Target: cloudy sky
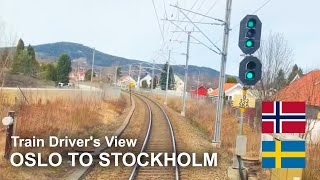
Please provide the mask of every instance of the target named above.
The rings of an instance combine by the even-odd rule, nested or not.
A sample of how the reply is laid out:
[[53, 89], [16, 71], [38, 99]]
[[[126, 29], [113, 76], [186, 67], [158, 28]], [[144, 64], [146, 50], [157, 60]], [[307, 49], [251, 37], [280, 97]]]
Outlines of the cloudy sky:
[[[165, 62], [168, 49], [160, 50], [164, 45], [173, 50], [172, 61], [176, 64], [185, 64], [185, 56], [180, 54], [186, 52], [186, 43], [182, 42], [168, 41], [171, 40], [186, 41], [187, 37], [183, 32], [171, 32], [177, 30], [172, 23], [160, 20], [167, 14], [168, 18], [176, 19], [185, 17], [169, 4], [177, 4], [181, 7], [191, 10], [224, 20], [225, 0], [154, 0], [157, 13], [160, 23], [160, 28], [158, 23], [153, 5], [152, 0], [66, 0], [0, 0], [0, 22], [6, 25], [7, 31], [14, 32], [28, 44], [34, 45], [54, 42], [65, 41], [80, 43], [106, 53], [133, 59], [148, 61], [155, 59], [159, 62]], [[320, 10], [320, 0], [307, 0], [303, 1], [293, 0], [272, 0], [256, 13], [263, 23], [263, 31], [262, 38], [266, 37], [270, 32], [283, 34], [294, 54], [293, 61], [303, 68], [309, 70], [320, 66], [320, 58], [316, 52], [320, 46], [319, 24]], [[227, 74], [237, 75], [241, 52], [237, 45], [240, 20], [247, 14], [253, 13], [268, 0], [234, 0], [232, 6], [231, 25], [232, 29], [230, 37], [229, 53], [227, 67]], [[190, 64], [209, 67], [220, 70], [220, 57], [202, 45], [196, 44], [191, 44], [190, 51]], [[221, 47], [223, 30], [223, 26], [200, 25], [200, 27], [211, 40]], [[189, 13], [188, 17], [195, 21], [208, 22], [215, 22], [209, 19]], [[200, 33], [194, 32], [193, 35], [209, 46], [213, 47]], [[192, 24], [178, 23], [179, 26], [188, 30], [193, 30]], [[162, 40], [161, 29], [164, 35], [164, 41]]]

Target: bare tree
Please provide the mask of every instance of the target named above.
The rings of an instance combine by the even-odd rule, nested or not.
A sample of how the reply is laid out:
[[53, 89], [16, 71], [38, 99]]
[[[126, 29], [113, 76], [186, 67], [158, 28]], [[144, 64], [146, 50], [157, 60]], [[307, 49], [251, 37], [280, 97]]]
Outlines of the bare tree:
[[272, 91], [275, 91], [277, 86], [276, 83], [276, 79], [279, 71], [282, 69], [286, 77], [288, 73], [289, 73], [293, 56], [292, 49], [290, 49], [283, 35], [278, 33], [274, 33], [270, 32], [267, 38], [261, 42], [261, 46], [257, 53], [258, 58], [262, 61], [262, 77], [255, 87], [257, 89], [254, 92], [257, 97], [262, 100], [273, 100], [274, 98]]
[[0, 73], [1, 87], [3, 87], [5, 82], [6, 74], [9, 70], [11, 65], [12, 53], [12, 49], [9, 48], [13, 47], [16, 41], [16, 35], [13, 34], [6, 26], [5, 22], [2, 22], [0, 19], [0, 47], [2, 47], [0, 50]]

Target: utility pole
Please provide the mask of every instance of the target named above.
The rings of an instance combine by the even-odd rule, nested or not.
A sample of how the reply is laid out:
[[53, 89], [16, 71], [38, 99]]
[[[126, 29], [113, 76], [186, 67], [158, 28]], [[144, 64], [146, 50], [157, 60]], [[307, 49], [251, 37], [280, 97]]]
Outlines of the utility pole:
[[93, 79], [94, 67], [95, 53], [95, 49], [94, 47], [93, 52], [92, 63], [91, 76], [91, 84], [90, 88], [92, 91], [92, 89], [93, 83], [92, 85]]
[[115, 69], [114, 82], [116, 88], [117, 85], [117, 75], [118, 67], [116, 65]]
[[200, 70], [198, 71], [198, 75], [197, 88], [197, 102], [199, 99], [199, 95], [198, 94], [200, 79], [199, 81], [200, 77]]
[[188, 68], [189, 54], [190, 42], [190, 38], [191, 32], [188, 32], [187, 50], [186, 59], [185, 73], [184, 84], [183, 100], [181, 115], [184, 116], [185, 116], [185, 112], [186, 96], [187, 85], [188, 75]]
[[153, 91], [154, 77], [155, 61], [154, 59], [153, 61], [152, 74], [151, 87], [151, 93]]
[[222, 114], [223, 104], [224, 85], [225, 79], [225, 73], [227, 57], [228, 45], [229, 38], [230, 26], [231, 10], [232, 0], [227, 0], [226, 3], [226, 8], [224, 26], [223, 49], [222, 47], [221, 61], [220, 74], [219, 83], [218, 98], [218, 102], [216, 108], [215, 128], [214, 134], [212, 142], [217, 146], [220, 147], [220, 145], [221, 139], [220, 141], [221, 127]]
[[131, 81], [131, 66], [133, 65], [129, 65], [129, 73], [128, 71], [129, 77], [129, 84]]
[[165, 99], [165, 100], [164, 104], [167, 105], [167, 98], [168, 90], [169, 76], [170, 70], [169, 72], [170, 68], [170, 60], [171, 50], [169, 50], [168, 63], [167, 71], [166, 84]]
[[141, 67], [141, 63], [138, 65], [140, 65], [139, 68], [138, 81], [138, 89], [140, 89], [140, 81]]
[[77, 79], [78, 89], [79, 87], [80, 75], [79, 68], [80, 64], [79, 66], [79, 62], [77, 62]]

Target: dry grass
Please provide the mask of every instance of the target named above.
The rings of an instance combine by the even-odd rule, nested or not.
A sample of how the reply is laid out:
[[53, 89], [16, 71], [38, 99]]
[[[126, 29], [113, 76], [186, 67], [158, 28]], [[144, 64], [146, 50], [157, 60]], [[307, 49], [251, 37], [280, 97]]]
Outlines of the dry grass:
[[[188, 99], [186, 105], [186, 116], [194, 126], [198, 127], [202, 131], [207, 135], [208, 139], [212, 137], [213, 132], [213, 128], [215, 121], [215, 107], [213, 103], [208, 101], [199, 101]], [[231, 155], [235, 146], [236, 136], [239, 130], [237, 120], [235, 115], [229, 115], [225, 109], [223, 113], [222, 127], [221, 134], [222, 148], [226, 149]], [[244, 124], [244, 134], [247, 135], [248, 140], [247, 147], [248, 156], [253, 157], [259, 157], [259, 149], [256, 148], [260, 146], [260, 134], [256, 131], [250, 128], [248, 124]], [[174, 110], [180, 113], [181, 109], [181, 104], [182, 102], [180, 98], [170, 97], [168, 100], [168, 106]], [[162, 102], [164, 101], [163, 97], [159, 96], [154, 96], [154, 98]]]
[[[30, 104], [24, 103], [14, 104], [9, 100], [13, 97], [18, 97], [12, 92], [7, 92], [0, 94], [0, 113], [1, 117], [5, 116], [10, 109], [16, 111], [16, 134], [22, 138], [32, 138], [33, 136], [47, 140], [49, 135], [61, 137], [78, 138], [87, 138], [91, 135], [97, 138], [103, 135], [108, 131], [115, 129], [123, 123], [119, 120], [128, 105], [127, 98], [122, 96], [117, 100], [102, 100], [96, 96], [90, 97], [90, 95], [86, 96], [75, 93], [73, 95], [68, 92], [60, 97], [53, 91], [48, 92], [42, 92], [43, 94], [28, 92], [26, 96]], [[0, 136], [0, 167], [6, 175], [0, 175], [0, 179], [10, 179], [14, 177], [22, 179], [32, 179], [31, 174], [35, 173], [39, 175], [39, 179], [45, 179], [61, 170], [63, 175], [64, 170], [63, 165], [60, 169], [44, 168], [33, 168], [31, 172], [29, 168], [15, 168], [11, 167], [10, 163], [3, 159], [3, 154], [5, 134], [5, 129], [1, 127]], [[17, 151], [22, 153], [29, 152], [41, 152], [45, 162], [47, 155], [52, 152], [58, 152], [71, 151], [71, 148], [50, 148], [46, 146], [45, 148], [27, 148], [25, 147], [15, 148], [11, 151]], [[24, 102], [20, 98], [18, 102]]]
[[320, 167], [320, 143], [312, 145], [310, 144], [307, 145], [307, 157], [306, 168], [303, 175], [303, 179], [312, 180], [318, 180], [320, 179], [319, 175]]
[[[215, 108], [213, 104], [208, 102], [197, 102], [194, 100], [187, 100], [186, 107], [186, 117], [190, 120], [193, 125], [197, 127], [206, 134], [208, 138], [212, 137], [214, 121], [215, 117]], [[235, 139], [238, 129], [237, 120], [234, 115], [230, 115], [224, 110], [222, 123], [221, 138], [222, 143], [221, 145], [223, 149], [227, 150], [228, 154], [232, 154], [235, 146]], [[306, 164], [307, 166], [304, 172], [303, 179], [312, 180], [319, 180], [320, 160], [320, 144], [314, 145], [307, 145], [307, 160]], [[260, 140], [261, 135], [255, 130], [250, 128], [248, 124], [244, 124], [244, 134], [247, 135], [248, 140], [247, 143], [247, 157], [259, 157], [260, 151]], [[168, 99], [168, 106], [172, 109], [179, 113], [180, 113], [181, 109], [181, 98], [172, 98], [172, 97]], [[270, 169], [266, 169], [261, 172], [260, 176], [266, 177], [270, 177]], [[163, 97], [158, 95], [153, 97], [162, 102], [164, 101]]]

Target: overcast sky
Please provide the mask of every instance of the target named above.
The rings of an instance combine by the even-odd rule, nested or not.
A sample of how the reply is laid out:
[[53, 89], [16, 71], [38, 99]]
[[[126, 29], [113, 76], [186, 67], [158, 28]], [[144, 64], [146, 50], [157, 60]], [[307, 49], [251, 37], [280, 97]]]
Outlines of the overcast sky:
[[[0, 22], [5, 22], [7, 29], [14, 32], [28, 44], [34, 45], [54, 42], [65, 41], [80, 43], [95, 48], [100, 51], [110, 54], [138, 60], [150, 61], [154, 58], [159, 62], [164, 62], [166, 57], [159, 52], [163, 44], [159, 27], [153, 6], [152, 0], [51, 0], [0, 0]], [[294, 54], [294, 62], [303, 68], [309, 70], [320, 66], [320, 59], [317, 52], [320, 47], [319, 23], [320, 11], [320, 0], [307, 0], [303, 1], [293, 0], [272, 0], [256, 13], [263, 23], [263, 29], [262, 38], [266, 37], [270, 31], [283, 34]], [[233, 0], [231, 20], [231, 27], [235, 27], [231, 30], [227, 70], [228, 74], [237, 75], [241, 52], [237, 45], [239, 29], [238, 25], [241, 19], [247, 14], [251, 14], [269, 0]], [[218, 18], [224, 19], [225, 0], [179, 0], [178, 5], [189, 10], [196, 1], [192, 10]], [[178, 54], [186, 52], [186, 43], [168, 43], [170, 39], [184, 41], [188, 38], [185, 34], [180, 32], [172, 33], [176, 28], [169, 22], [160, 21], [160, 25], [164, 32], [165, 43], [177, 53], [172, 54], [173, 63], [178, 64], [185, 64], [185, 56]], [[190, 64], [204, 66], [220, 70], [220, 57], [202, 45], [191, 44], [190, 51]], [[159, 19], [164, 18], [166, 12], [169, 18], [176, 19], [178, 15], [183, 18], [182, 13], [178, 14], [176, 9], [168, 5], [176, 4], [178, 0], [154, 0]], [[218, 41], [217, 45], [221, 48], [222, 42], [223, 26], [201, 25], [200, 27], [213, 42]], [[187, 15], [195, 21], [210, 22], [215, 21], [191, 14]], [[194, 32], [193, 35], [211, 47], [210, 43], [199, 33]], [[192, 25], [188, 24], [187, 29], [192, 30]], [[185, 27], [185, 23], [179, 23], [180, 27]]]

